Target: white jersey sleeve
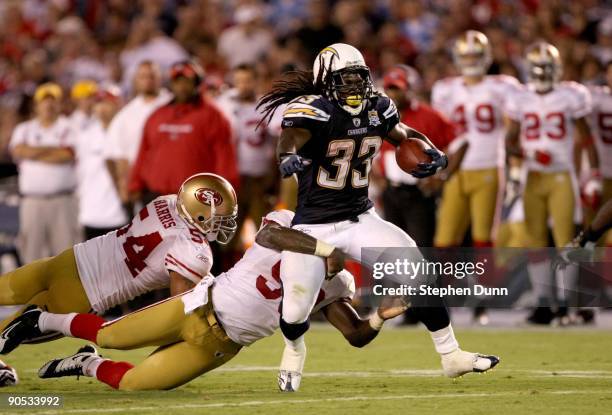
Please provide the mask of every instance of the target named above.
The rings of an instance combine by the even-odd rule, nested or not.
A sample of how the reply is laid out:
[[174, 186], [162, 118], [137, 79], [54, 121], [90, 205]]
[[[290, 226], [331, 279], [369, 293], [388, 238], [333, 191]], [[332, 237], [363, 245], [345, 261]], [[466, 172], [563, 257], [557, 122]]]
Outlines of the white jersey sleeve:
[[26, 144], [26, 134], [25, 134], [27, 127], [26, 128], [27, 123], [19, 123], [15, 128], [12, 134], [9, 144], [9, 148], [12, 149], [16, 146], [19, 145]]
[[592, 99], [590, 91], [584, 86], [575, 82], [567, 82], [568, 91], [573, 92], [569, 96], [571, 97], [570, 112], [572, 119], [578, 119], [584, 117], [592, 112]]
[[273, 222], [281, 226], [286, 227], [290, 227], [294, 216], [294, 212], [284, 209], [281, 209], [270, 212], [266, 216], [262, 218], [261, 226], [260, 228], [271, 222]]
[[450, 98], [451, 92], [451, 79], [443, 79], [434, 83], [432, 88], [431, 99], [431, 103], [432, 107], [436, 109], [442, 113], [449, 119], [452, 115], [452, 109], [451, 105], [452, 101]]
[[213, 262], [211, 249], [207, 243], [203, 243], [195, 244], [191, 238], [196, 237], [203, 240], [203, 236], [196, 235], [194, 231], [194, 236], [190, 237], [185, 234], [178, 235], [174, 243], [168, 250], [164, 259], [165, 266], [167, 270], [176, 272], [185, 278], [195, 283], [197, 283], [209, 273]]
[[354, 277], [348, 270], [343, 270], [329, 280], [325, 280], [322, 285], [318, 300], [313, 309], [312, 313], [314, 313], [337, 301], [351, 301], [355, 294], [355, 284]]

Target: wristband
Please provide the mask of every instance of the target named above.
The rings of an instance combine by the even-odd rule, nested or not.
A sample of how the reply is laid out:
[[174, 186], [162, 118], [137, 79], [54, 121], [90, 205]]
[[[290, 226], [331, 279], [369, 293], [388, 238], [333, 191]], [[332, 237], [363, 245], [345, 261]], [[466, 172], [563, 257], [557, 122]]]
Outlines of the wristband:
[[314, 253], [314, 255], [326, 258], [330, 256], [333, 251], [334, 251], [335, 247], [328, 244], [320, 240], [317, 240], [316, 247]]
[[374, 312], [371, 316], [368, 321], [371, 328], [376, 331], [380, 331], [383, 326], [384, 322], [384, 320], [379, 316], [378, 312]]

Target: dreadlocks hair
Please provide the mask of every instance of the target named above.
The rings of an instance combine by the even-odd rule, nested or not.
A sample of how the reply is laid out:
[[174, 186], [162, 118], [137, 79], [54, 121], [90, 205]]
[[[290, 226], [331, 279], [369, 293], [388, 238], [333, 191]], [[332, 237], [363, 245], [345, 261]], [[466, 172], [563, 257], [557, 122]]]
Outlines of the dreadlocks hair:
[[258, 125], [258, 127], [262, 124], [269, 123], [278, 107], [289, 102], [302, 95], [315, 95], [324, 94], [324, 90], [320, 78], [315, 83], [313, 71], [295, 70], [284, 73], [280, 79], [274, 82], [272, 90], [263, 96], [259, 101], [256, 108], [259, 110], [261, 108], [263, 113], [263, 117]]

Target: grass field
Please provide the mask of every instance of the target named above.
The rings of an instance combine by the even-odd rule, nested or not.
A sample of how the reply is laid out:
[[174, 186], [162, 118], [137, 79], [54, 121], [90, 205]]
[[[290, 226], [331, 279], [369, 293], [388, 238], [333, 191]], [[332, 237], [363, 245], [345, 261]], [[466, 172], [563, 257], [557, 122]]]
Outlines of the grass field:
[[[597, 414], [612, 413], [612, 332], [598, 330], [457, 330], [463, 349], [499, 354], [503, 361], [491, 374], [472, 374], [455, 381], [442, 377], [437, 356], [425, 331], [421, 329], [387, 329], [365, 349], [352, 349], [333, 329], [320, 326], [313, 328], [308, 337], [309, 353], [301, 390], [293, 394], [281, 394], [276, 390], [275, 375], [283, 340], [278, 335], [264, 340], [245, 350], [225, 366], [175, 391], [136, 393], [118, 392], [89, 378], [41, 381], [35, 372], [47, 359], [73, 353], [81, 345], [82, 341], [62, 340], [45, 345], [23, 346], [5, 359], [20, 371], [21, 385], [0, 392], [15, 394], [63, 394], [65, 403], [62, 410], [18, 410], [0, 409], [2, 414], [106, 414], [192, 414], [217, 413], [240, 414], [369, 414], [408, 413], [431, 414]], [[104, 355], [112, 358], [138, 362], [149, 350], [126, 352], [104, 351]]]

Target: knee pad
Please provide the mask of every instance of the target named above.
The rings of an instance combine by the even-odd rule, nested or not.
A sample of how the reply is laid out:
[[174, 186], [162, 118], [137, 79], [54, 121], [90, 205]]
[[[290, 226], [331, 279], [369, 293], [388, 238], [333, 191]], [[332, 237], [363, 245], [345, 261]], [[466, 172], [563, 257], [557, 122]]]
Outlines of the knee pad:
[[283, 334], [288, 340], [295, 340], [301, 336], [308, 331], [310, 324], [309, 319], [301, 323], [293, 324], [287, 323], [281, 316], [280, 321], [280, 327]]

